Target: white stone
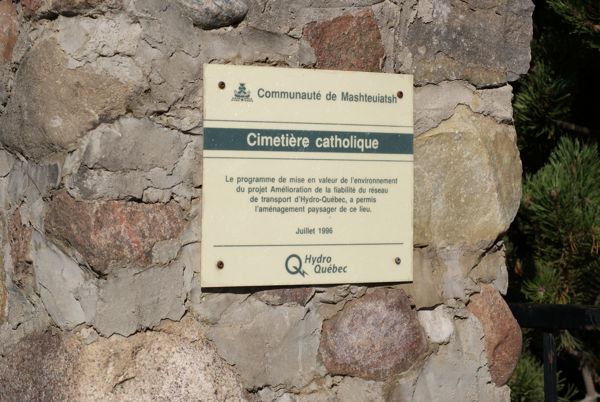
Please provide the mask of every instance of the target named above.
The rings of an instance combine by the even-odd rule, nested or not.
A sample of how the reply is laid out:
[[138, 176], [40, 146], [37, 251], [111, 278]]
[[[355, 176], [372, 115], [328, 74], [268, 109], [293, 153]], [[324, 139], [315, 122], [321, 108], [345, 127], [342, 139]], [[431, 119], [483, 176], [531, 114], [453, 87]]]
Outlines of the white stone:
[[420, 310], [417, 314], [418, 318], [428, 337], [431, 342], [439, 344], [443, 344], [447, 343], [454, 332], [454, 326], [451, 312], [444, 306], [439, 306], [432, 310]]

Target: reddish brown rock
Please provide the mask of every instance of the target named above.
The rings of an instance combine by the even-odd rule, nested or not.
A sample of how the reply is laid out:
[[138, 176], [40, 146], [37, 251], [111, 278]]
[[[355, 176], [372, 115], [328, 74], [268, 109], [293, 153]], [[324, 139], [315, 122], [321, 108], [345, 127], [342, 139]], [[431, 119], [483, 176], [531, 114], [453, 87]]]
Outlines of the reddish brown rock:
[[383, 380], [392, 375], [404, 372], [412, 366], [427, 349], [426, 336], [417, 319], [416, 313], [411, 309], [409, 300], [403, 290], [380, 288], [369, 294], [348, 303], [343, 310], [331, 319], [324, 322], [319, 350], [327, 370], [333, 375], [348, 375], [371, 379]]
[[314, 288], [310, 287], [291, 287], [289, 288], [271, 289], [259, 292], [257, 295], [260, 300], [270, 305], [276, 306], [288, 303], [293, 303], [305, 306], [314, 294]]
[[346, 14], [328, 21], [310, 23], [304, 28], [303, 35], [313, 48], [316, 56], [316, 67], [322, 69], [329, 69], [359, 71], [381, 71], [381, 66], [384, 55], [382, 40], [377, 23], [372, 10], [368, 9], [354, 15]]
[[504, 300], [496, 289], [490, 285], [483, 285], [479, 294], [473, 296], [468, 306], [469, 311], [477, 317], [482, 325], [485, 336], [485, 347], [491, 376], [494, 383], [499, 386], [506, 384], [516, 366], [521, 351], [522, 341], [521, 329]]
[[40, 5], [40, 1], [42, 0], [21, 0], [22, 5], [26, 15], [30, 15], [35, 13], [39, 7]]
[[34, 287], [35, 281], [29, 253], [32, 234], [31, 229], [27, 226], [23, 224], [19, 208], [17, 208], [14, 213], [10, 221], [9, 230], [9, 240], [13, 270], [12, 281], [21, 288], [32, 290]]
[[0, 0], [0, 62], [7, 62], [11, 60], [12, 52], [17, 40], [18, 34], [18, 28], [16, 8], [12, 1], [8, 0]]
[[96, 271], [107, 272], [112, 266], [133, 263], [143, 266], [150, 265], [152, 248], [159, 241], [177, 238], [185, 225], [183, 212], [177, 204], [173, 202], [166, 204], [145, 204], [122, 201], [77, 201], [64, 192], [55, 196], [49, 204], [45, 224], [46, 232], [57, 239], [74, 247]]

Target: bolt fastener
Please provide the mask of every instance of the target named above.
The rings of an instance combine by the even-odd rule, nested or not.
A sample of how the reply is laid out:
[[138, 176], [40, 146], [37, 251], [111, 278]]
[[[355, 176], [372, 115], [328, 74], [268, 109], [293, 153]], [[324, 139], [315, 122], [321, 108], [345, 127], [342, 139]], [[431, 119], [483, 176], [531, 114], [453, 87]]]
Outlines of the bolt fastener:
[[401, 259], [400, 257], [396, 257], [395, 260], [394, 260], [397, 265], [400, 265], [401, 263]]
[[398, 98], [402, 99], [403, 97], [403, 93], [402, 91], [398, 91], [397, 94], [396, 94]]
[[222, 261], [218, 261], [217, 264], [217, 268], [219, 269], [223, 269], [224, 267], [224, 262]]
[[221, 89], [225, 89], [226, 85], [224, 81], [220, 81], [218, 84], [218, 87]]

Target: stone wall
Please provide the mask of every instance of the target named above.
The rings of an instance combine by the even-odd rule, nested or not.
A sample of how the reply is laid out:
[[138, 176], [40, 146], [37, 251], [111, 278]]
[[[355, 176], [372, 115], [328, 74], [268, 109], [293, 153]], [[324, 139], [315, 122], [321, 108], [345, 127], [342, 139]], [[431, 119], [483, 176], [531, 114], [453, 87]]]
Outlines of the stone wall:
[[[186, 400], [329, 401], [509, 401], [507, 382], [520, 351], [521, 332], [501, 296], [508, 288], [502, 237], [519, 206], [521, 168], [512, 121], [510, 82], [528, 70], [532, 6], [531, 0], [170, 0], [0, 0], [0, 399], [4, 401]], [[205, 62], [408, 73], [415, 75], [415, 283], [398, 285], [259, 288], [201, 290], [199, 284], [199, 267], [202, 182], [202, 69]]]

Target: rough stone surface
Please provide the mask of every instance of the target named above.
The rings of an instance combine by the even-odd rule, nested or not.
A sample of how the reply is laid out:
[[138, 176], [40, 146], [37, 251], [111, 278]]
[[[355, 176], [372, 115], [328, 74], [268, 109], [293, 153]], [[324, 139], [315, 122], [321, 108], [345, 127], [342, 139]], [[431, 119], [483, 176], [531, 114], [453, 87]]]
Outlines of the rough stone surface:
[[320, 321], [315, 314], [308, 314], [302, 306], [280, 306], [276, 308], [253, 299], [249, 299], [243, 304], [234, 303], [223, 312], [218, 322], [207, 330], [207, 335], [216, 345], [220, 355], [227, 361], [238, 369], [247, 388], [260, 388], [266, 385], [277, 386], [287, 384], [293, 384], [297, 387], [305, 386], [319, 374], [317, 363], [317, 353], [319, 342], [319, 333]]
[[496, 85], [516, 79], [528, 70], [530, 59], [529, 43], [532, 36], [532, 21], [533, 3], [529, 0], [504, 0], [496, 2], [463, 2], [459, 0], [444, 0], [440, 1], [424, 0], [414, 1], [410, 4], [419, 4], [415, 11], [407, 6], [403, 11], [403, 19], [397, 32], [396, 71], [415, 74], [415, 83], [434, 83], [446, 80], [464, 79], [478, 86]]
[[83, 152], [82, 163], [90, 169], [103, 169], [111, 171], [136, 170], [142, 170], [146, 171], [157, 168], [168, 169], [171, 173], [175, 164], [182, 155], [186, 145], [191, 141], [176, 131], [164, 128], [147, 120], [140, 120], [128, 117], [124, 117], [113, 124], [101, 125], [90, 133]]
[[[509, 401], [508, 386], [497, 386], [496, 371], [508, 372], [502, 342], [489, 346], [499, 330], [485, 321], [499, 301], [485, 296], [493, 288], [505, 293], [508, 283], [501, 238], [519, 204], [520, 170], [513, 126], [510, 82], [527, 69], [531, 32], [531, 0], [304, 0], [277, 2], [265, 0], [0, 0], [0, 400], [101, 401], [155, 400], [368, 401]], [[206, 63], [415, 73], [415, 220], [414, 283], [397, 284], [214, 289], [200, 288], [203, 113], [203, 67]]]
[[[46, 243], [42, 236], [35, 232], [32, 243], [33, 264], [38, 290], [45, 307], [53, 321], [60, 327], [66, 329], [71, 329], [80, 324], [91, 321], [92, 308], [95, 304], [95, 283], [91, 280], [93, 276], [88, 272], [83, 271], [76, 262], [65, 255], [55, 247]], [[88, 307], [87, 312], [84, 307]]]
[[476, 402], [480, 401], [493, 402], [510, 400], [508, 386], [498, 387], [491, 383], [489, 373], [481, 368], [486, 366], [485, 353], [482, 346], [481, 340], [483, 333], [475, 318], [471, 316], [455, 321], [456, 331], [448, 345], [442, 345], [437, 353], [429, 356], [422, 369], [417, 380], [410, 400], [439, 402], [446, 401], [463, 401]]
[[[8, 209], [20, 205], [21, 199], [27, 199], [29, 202], [20, 206], [20, 211], [24, 213], [30, 208], [31, 204], [38, 202], [48, 195], [49, 191], [57, 187], [60, 181], [60, 168], [58, 164], [53, 162], [36, 164], [37, 163], [13, 159], [14, 162], [12, 166], [11, 173], [8, 177], [6, 192], [0, 194], [0, 205], [4, 205]], [[30, 223], [39, 229], [40, 222], [32, 216], [28, 217]]]
[[103, 281], [99, 281], [96, 312], [93, 324], [100, 334], [104, 336], [109, 336], [115, 333], [126, 336], [130, 335], [141, 329], [155, 326], [163, 319], [179, 320], [185, 313], [184, 303], [186, 296], [183, 271], [184, 267], [180, 264], [175, 264], [171, 266], [150, 268], [139, 272], [123, 271]]
[[29, 16], [44, 17], [52, 17], [58, 14], [64, 14], [99, 13], [112, 9], [114, 10], [120, 8], [121, 0], [23, 0], [22, 3], [26, 12]]
[[0, 178], [3, 178], [7, 176], [11, 171], [15, 163], [15, 161], [14, 157], [7, 152], [1, 149], [0, 150]]
[[18, 35], [18, 31], [17, 14], [15, 4], [10, 0], [0, 0], [0, 63], [11, 61], [13, 49], [16, 43]]
[[508, 289], [508, 284], [509, 280], [508, 275], [508, 271], [506, 265], [506, 251], [504, 245], [497, 243], [489, 250], [485, 254], [469, 274], [469, 276], [474, 282], [478, 283], [491, 284], [502, 294], [506, 294]]
[[[7, 299], [6, 280], [6, 276], [4, 272], [4, 258], [1, 248], [0, 250], [0, 328], [5, 323], [7, 314]], [[0, 228], [2, 228], [1, 223]]]
[[187, 205], [191, 199], [198, 196], [201, 180], [201, 137], [186, 136], [174, 130], [167, 129], [146, 119], [123, 118], [113, 124], [103, 125], [89, 134], [81, 143], [79, 149], [69, 155], [64, 165], [65, 182], [69, 194], [76, 198], [91, 200], [120, 200], [137, 199], [149, 203], [165, 203], [172, 199]]
[[9, 229], [9, 242], [11, 250], [12, 270], [12, 279], [20, 288], [33, 289], [33, 284], [34, 278], [31, 265], [30, 252], [30, 247], [32, 232], [30, 228], [23, 223], [21, 216], [20, 209], [16, 209], [12, 217]]
[[271, 289], [259, 292], [257, 295], [259, 299], [270, 305], [277, 306], [290, 303], [291, 304], [297, 304], [305, 306], [315, 293], [314, 288], [310, 287], [289, 287], [291, 288]]
[[119, 78], [103, 73], [99, 73], [88, 67], [73, 69], [67, 67], [68, 59], [55, 40], [50, 38], [36, 44], [25, 59], [18, 71], [12, 96], [7, 105], [5, 113], [0, 118], [0, 140], [5, 146], [30, 157], [39, 158], [63, 150], [72, 150], [78, 138], [103, 120], [109, 120], [125, 113], [128, 100], [138, 89], [135, 83], [127, 80], [127, 76], [116, 73]]
[[391, 381], [387, 388], [387, 398], [384, 400], [399, 402], [411, 402], [413, 401], [418, 402], [413, 397], [417, 380], [421, 372], [417, 370], [412, 370]]
[[108, 272], [113, 265], [135, 263], [145, 266], [150, 264], [154, 245], [160, 241], [175, 238], [182, 232], [184, 225], [183, 211], [174, 203], [164, 204], [144, 204], [115, 201], [101, 202], [83, 202], [75, 200], [63, 191], [55, 196], [49, 204], [45, 222], [46, 232], [57, 239], [73, 246], [93, 269], [100, 272]]
[[308, 24], [304, 30], [303, 36], [312, 46], [316, 55], [316, 62], [315, 67], [322, 69], [330, 69], [364, 71], [380, 71], [384, 54], [384, 50], [381, 41], [381, 35], [372, 11], [368, 9], [354, 15], [348, 14], [326, 21]]
[[495, 288], [490, 285], [483, 285], [479, 294], [473, 296], [468, 306], [469, 311], [475, 315], [482, 324], [485, 337], [485, 349], [489, 363], [490, 374], [495, 384], [500, 386], [506, 384], [515, 368], [521, 351], [522, 343], [521, 329], [506, 303]]
[[335, 387], [337, 400], [351, 402], [376, 401], [385, 400], [384, 393], [384, 387], [383, 383], [372, 381], [363, 380], [359, 378], [351, 377], [346, 377]]
[[432, 85], [426, 85], [415, 88], [414, 99], [415, 125], [415, 135], [417, 136], [437, 126], [443, 121], [451, 117], [458, 105], [466, 105], [474, 112], [493, 117], [496, 121], [509, 124], [512, 120], [512, 88], [509, 84], [498, 88], [477, 90], [471, 85], [462, 81], [450, 81]]
[[[13, 346], [22, 339], [33, 334], [38, 334], [46, 330], [51, 323], [50, 318], [44, 307], [42, 302], [38, 296], [30, 291], [21, 288], [13, 282], [11, 275], [7, 273], [5, 280], [7, 299], [5, 322], [0, 325], [0, 367], [4, 364], [3, 357], [7, 351], [12, 350]], [[6, 252], [3, 257], [6, 261]]]
[[394, 290], [381, 288], [354, 301], [349, 302], [339, 314], [323, 323], [322, 336], [319, 350], [326, 368], [331, 374], [350, 375], [368, 379], [384, 379], [393, 373], [400, 373], [409, 369], [428, 348], [425, 334], [419, 323], [406, 295], [402, 290]]
[[197, 400], [209, 401], [246, 400], [247, 395], [234, 372], [217, 354], [214, 349], [203, 337], [200, 329], [188, 321], [178, 326], [166, 325], [157, 332], [140, 333], [128, 338], [116, 337], [100, 339], [86, 346], [81, 334], [65, 335], [48, 333], [30, 337], [24, 340], [7, 355], [0, 366], [0, 391], [5, 401], [39, 400], [50, 401], [72, 400], [76, 401]]
[[[499, 125], [491, 118], [474, 114], [465, 106], [459, 106], [453, 116], [434, 129], [418, 137], [415, 142], [415, 181], [421, 185], [415, 186], [414, 244], [428, 244], [440, 246], [464, 243], [476, 244], [486, 247], [508, 228], [518, 209], [521, 193], [520, 179], [521, 167], [514, 128], [508, 125]], [[456, 230], [458, 224], [462, 230]]]
[[240, 0], [178, 0], [178, 2], [183, 8], [191, 20], [198, 26], [203, 29], [213, 29], [236, 24], [243, 20], [248, 11], [248, 7], [244, 1]]
[[419, 308], [429, 308], [444, 303], [443, 286], [443, 277], [444, 269], [443, 265], [440, 261], [435, 249], [430, 247], [423, 247], [413, 249], [413, 282], [396, 286], [406, 292], [410, 299], [412, 304]]

